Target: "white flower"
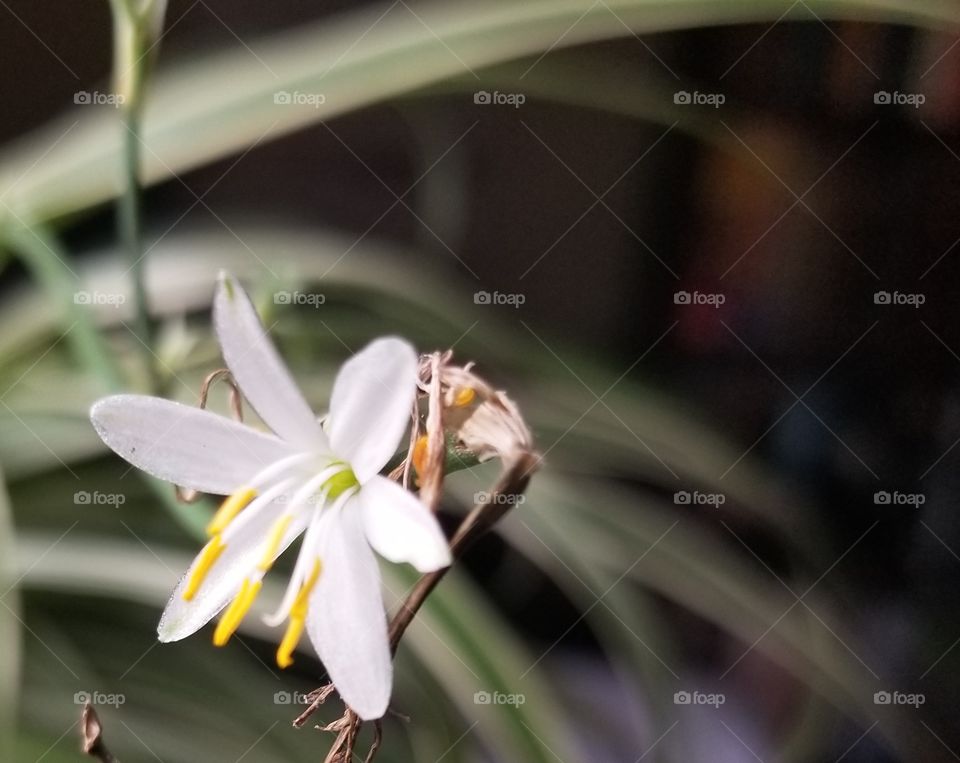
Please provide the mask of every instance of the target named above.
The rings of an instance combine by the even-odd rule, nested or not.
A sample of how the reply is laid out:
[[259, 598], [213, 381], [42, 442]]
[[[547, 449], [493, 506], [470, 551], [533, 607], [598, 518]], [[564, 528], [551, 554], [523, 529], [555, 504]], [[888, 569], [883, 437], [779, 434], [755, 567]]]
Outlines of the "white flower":
[[272, 626], [289, 621], [277, 654], [278, 665], [288, 667], [304, 627], [344, 701], [365, 721], [383, 716], [390, 698], [392, 667], [378, 565], [370, 547], [392, 562], [408, 562], [424, 573], [451, 564], [447, 542], [433, 514], [412, 494], [379, 474], [404, 436], [416, 392], [417, 356], [411, 345], [397, 338], [377, 339], [343, 365], [334, 383], [329, 414], [321, 425], [305, 401], [264, 330], [247, 295], [232, 276], [222, 274], [215, 297], [213, 315], [224, 358], [245, 398], [274, 433], [269, 434], [211, 412], [152, 397], [120, 394], [97, 401], [90, 412], [93, 425], [106, 444], [133, 465], [157, 477], [194, 490], [228, 496], [210, 524], [210, 539], [176, 588], [157, 627], [160, 640], [167, 643], [191, 635], [224, 609], [214, 634], [214, 644], [225, 645], [249, 609], [275, 559], [303, 532], [304, 538], [285, 597], [274, 615], [263, 618]]

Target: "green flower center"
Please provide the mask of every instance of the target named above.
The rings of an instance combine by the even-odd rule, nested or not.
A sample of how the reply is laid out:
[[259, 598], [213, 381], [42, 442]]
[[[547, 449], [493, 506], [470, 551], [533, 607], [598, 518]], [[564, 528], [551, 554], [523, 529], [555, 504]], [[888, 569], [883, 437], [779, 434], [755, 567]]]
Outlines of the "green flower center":
[[335, 474], [326, 481], [322, 486], [327, 492], [327, 496], [330, 501], [334, 500], [346, 491], [352, 488], [359, 487], [359, 483], [352, 469], [344, 464], [345, 468]]

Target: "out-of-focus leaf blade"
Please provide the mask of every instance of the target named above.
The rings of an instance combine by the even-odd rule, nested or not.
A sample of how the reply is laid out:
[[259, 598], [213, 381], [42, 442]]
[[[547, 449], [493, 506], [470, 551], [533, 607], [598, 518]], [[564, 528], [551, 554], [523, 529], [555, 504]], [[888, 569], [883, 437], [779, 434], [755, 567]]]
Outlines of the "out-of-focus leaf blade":
[[3, 471], [0, 467], [0, 644], [4, 645], [0, 653], [0, 757], [7, 760], [14, 759], [13, 749], [15, 745], [21, 681], [21, 645], [20, 598], [18, 587], [20, 574], [15, 563], [16, 536]]
[[[628, 35], [695, 27], [774, 20], [860, 19], [941, 27], [960, 24], [960, 9], [952, 2], [936, 0], [808, 0], [785, 9], [781, 0], [755, 0], [733, 3], [726, 0], [615, 0], [592, 4], [587, 0], [537, 0], [521, 3], [500, 0], [464, 4], [430, 3], [412, 9], [406, 5], [366, 7], [330, 20], [281, 33], [157, 73], [146, 114], [144, 177], [155, 182], [300, 128], [456, 76], [473, 72], [481, 90], [482, 78], [477, 72], [485, 67], [551, 49]], [[0, 190], [13, 214], [31, 223], [74, 213], [114, 197], [120, 175], [120, 129], [113, 108], [98, 112], [86, 107], [9, 148], [0, 157]], [[324, 96], [323, 103], [274, 103], [275, 95], [285, 92]]]

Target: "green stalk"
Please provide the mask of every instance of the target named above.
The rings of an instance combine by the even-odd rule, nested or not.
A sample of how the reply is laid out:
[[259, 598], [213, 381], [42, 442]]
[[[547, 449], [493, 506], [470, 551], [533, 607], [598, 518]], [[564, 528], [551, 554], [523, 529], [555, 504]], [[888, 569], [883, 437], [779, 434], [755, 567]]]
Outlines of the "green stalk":
[[142, 229], [142, 126], [146, 88], [150, 73], [154, 39], [160, 32], [166, 0], [111, 0], [114, 23], [114, 73], [115, 87], [118, 97], [122, 129], [123, 185], [117, 209], [118, 237], [128, 258], [133, 285], [134, 321], [133, 329], [139, 339], [139, 350], [151, 391], [157, 388], [157, 371], [152, 351], [153, 335], [148, 309], [144, 274], [145, 264]]
[[130, 264], [130, 270], [133, 283], [133, 299], [135, 312], [133, 328], [139, 339], [138, 347], [147, 373], [148, 382], [151, 388], [156, 388], [156, 369], [151, 351], [153, 335], [148, 312], [144, 273], [145, 259], [142, 238], [142, 187], [140, 183], [142, 104], [138, 103], [121, 106], [121, 120], [124, 128], [122, 136], [124, 147], [124, 187], [118, 201], [118, 224], [119, 238]]

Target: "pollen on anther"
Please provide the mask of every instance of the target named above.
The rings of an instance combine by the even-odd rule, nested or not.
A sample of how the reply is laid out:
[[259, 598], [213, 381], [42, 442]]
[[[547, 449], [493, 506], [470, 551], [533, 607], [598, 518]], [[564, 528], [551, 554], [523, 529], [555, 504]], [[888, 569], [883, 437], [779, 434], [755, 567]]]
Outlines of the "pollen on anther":
[[226, 547], [219, 534], [215, 534], [201, 552], [182, 595], [184, 600], [189, 601], [193, 599], [206, 577], [209, 571], [222, 553]]
[[256, 498], [258, 492], [253, 488], [245, 487], [239, 489], [231, 495], [223, 502], [206, 528], [208, 535], [213, 536], [223, 531], [238, 514]]
[[225, 645], [236, 630], [252, 605], [262, 586], [262, 580], [251, 581], [250, 579], [245, 579], [240, 590], [229, 606], [217, 625], [213, 638], [214, 645], [220, 647]]
[[316, 558], [312, 572], [299, 591], [290, 611], [288, 625], [277, 651], [276, 660], [279, 667], [284, 669], [293, 664], [292, 655], [298, 644], [304, 630], [308, 609], [309, 597], [322, 571], [321, 559]]
[[418, 475], [423, 475], [426, 467], [426, 462], [428, 443], [429, 439], [427, 435], [422, 435], [416, 441], [413, 448], [412, 457], [412, 463]]
[[454, 397], [453, 404], [457, 407], [464, 407], [472, 403], [475, 398], [476, 394], [475, 390], [471, 387], [460, 387], [457, 391]]
[[262, 572], [266, 572], [270, 570], [277, 555], [284, 537], [293, 518], [291, 514], [286, 514], [278, 519], [271, 527], [261, 560], [257, 568]]

